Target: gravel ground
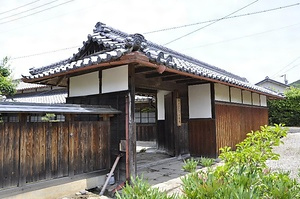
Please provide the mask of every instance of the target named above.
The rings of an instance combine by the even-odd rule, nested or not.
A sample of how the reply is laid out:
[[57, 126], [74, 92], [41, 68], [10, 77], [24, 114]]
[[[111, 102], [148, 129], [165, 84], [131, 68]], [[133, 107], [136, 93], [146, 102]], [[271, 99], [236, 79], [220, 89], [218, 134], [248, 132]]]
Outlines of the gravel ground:
[[290, 171], [290, 177], [292, 178], [296, 178], [300, 183], [300, 178], [298, 174], [300, 167], [300, 128], [291, 127], [287, 137], [286, 137], [281, 140], [285, 143], [277, 147], [274, 147], [274, 152], [279, 154], [281, 159], [277, 160], [271, 160], [267, 161], [267, 164], [272, 170], [277, 171]]

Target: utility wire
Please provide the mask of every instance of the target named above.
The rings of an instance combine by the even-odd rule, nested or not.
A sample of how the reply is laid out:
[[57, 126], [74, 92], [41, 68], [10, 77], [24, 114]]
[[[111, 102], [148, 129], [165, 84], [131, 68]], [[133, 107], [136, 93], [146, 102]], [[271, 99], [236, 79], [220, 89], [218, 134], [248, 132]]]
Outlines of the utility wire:
[[229, 16], [237, 12], [238, 12], [243, 9], [259, 1], [257, 0], [254, 1], [249, 4], [248, 4], [245, 6], [227, 15], [226, 16], [219, 19], [206, 25], [195, 30], [184, 35], [179, 37], [164, 44], [165, 45], [167, 45], [176, 41], [192, 34], [207, 27], [212, 25], [223, 19], [224, 19]]
[[[299, 6], [300, 4], [300, 3], [295, 3], [297, 4], [293, 4], [285, 6], [278, 7], [270, 9], [258, 11], [250, 13], [248, 13], [232, 16], [224, 17], [223, 20], [225, 19], [229, 19], [241, 17], [247, 16], [264, 13], [272, 11], [276, 11], [277, 10], [291, 7], [295, 6]], [[183, 28], [187, 27], [192, 26], [203, 24], [216, 21], [219, 20], [223, 19], [221, 18], [217, 19], [214, 19], [201, 22], [199, 22], [178, 26], [167, 28], [151, 31], [143, 33], [144, 34], [148, 34], [160, 32], [172, 30]]]
[[[279, 74], [281, 72], [286, 68], [292, 64], [300, 58], [300, 56], [297, 57], [297, 58], [293, 60], [289, 63], [283, 67], [277, 72], [273, 75], [270, 77], [272, 78]], [[289, 70], [295, 67], [294, 65], [292, 68], [288, 69]], [[287, 72], [286, 70], [285, 72]]]
[[7, 21], [3, 22], [0, 23], [0, 25], [8, 23], [14, 21], [28, 17], [42, 12], [52, 9], [65, 4], [69, 3], [73, 1], [76, 1], [74, 0], [70, 0], [68, 1], [67, 1], [63, 3], [47, 8], [36, 12], [32, 13], [28, 15], [27, 15], [17, 18]]
[[[283, 29], [288, 28], [299, 25], [300, 23], [296, 23], [298, 24], [294, 24], [278, 28], [272, 29], [265, 31], [252, 34], [243, 36], [230, 39], [217, 42], [211, 43], [206, 44], [189, 48], [183, 49], [182, 49], [183, 51], [192, 49], [204, 47], [212, 45], [216, 45], [218, 44], [232, 41], [249, 37], [251, 37], [267, 33]], [[60, 49], [49, 51], [44, 52], [35, 54], [28, 55], [11, 58], [11, 60], [26, 58], [40, 55], [52, 53], [77, 48], [82, 46], [74, 46], [72, 47], [71, 47]], [[290, 65], [291, 63], [290, 64], [286, 66], [286, 67]], [[300, 56], [298, 57], [299, 59], [300, 57]]]
[[273, 29], [267, 30], [268, 31], [259, 32], [251, 34], [238, 37], [229, 39], [216, 42], [210, 43], [205, 44], [197, 46], [184, 49], [182, 50], [188, 50], [198, 48], [214, 45], [221, 44], [219, 43], [224, 43], [236, 40], [245, 38], [259, 35], [275, 31], [287, 28], [291, 28], [290, 27], [299, 25], [300, 23], [296, 23], [298, 24], [294, 24], [286, 26]]
[[10, 59], [13, 60], [25, 58], [36, 56], [46, 54], [53, 53], [66, 50], [72, 49], [80, 47], [81, 46], [74, 46], [72, 47], [71, 47], [60, 49], [50, 51], [44, 52], [33, 54], [21, 56], [12, 58]]
[[25, 7], [29, 5], [33, 4], [41, 0], [37, 0], [26, 4], [12, 9], [7, 11], [1, 12], [0, 15], [11, 12], [12, 11], [16, 10], [20, 8]]
[[[258, 35], [274, 31], [282, 29], [291, 27], [292, 26], [299, 25], [299, 23], [291, 25], [282, 27], [275, 29], [268, 30], [263, 32], [256, 33], [249, 35], [247, 35], [222, 41], [211, 43], [206, 44], [189, 48], [184, 49], [182, 50], [187, 50], [196, 48], [209, 46], [211, 45], [215, 45], [221, 43], [229, 42], [235, 40]], [[81, 46], [74, 46], [72, 47], [71, 47], [49, 51], [44, 52], [40, 53], [22, 56], [11, 58], [11, 60], [13, 60], [25, 58], [42, 55], [45, 54], [53, 53], [62, 51], [77, 48]], [[263, 13], [276, 10], [290, 7], [300, 5], [300, 3], [296, 3], [298, 4], [293, 4], [276, 8], [260, 11], [250, 13], [239, 15], [234, 16], [225, 18], [226, 19], [239, 17], [243, 16], [247, 16], [255, 14]], [[185, 27], [199, 24], [204, 23], [210, 22], [218, 20], [219, 19], [215, 19], [207, 21], [201, 22], [200, 22], [192, 24], [188, 24], [186, 25], [168, 28], [154, 31], [146, 32], [142, 34], [148, 34], [158, 32], [165, 31], [173, 29], [181, 28]]]
[[297, 64], [287, 70], [283, 72], [285, 73], [291, 70], [292, 69], [293, 69], [298, 66], [300, 66], [300, 64]]
[[53, 3], [59, 0], [55, 0], [50, 2], [49, 2], [45, 4], [43, 4], [39, 6], [26, 10], [12, 15], [1, 18], [0, 19], [1, 20], [13, 17], [14, 16], [16, 16], [30, 11], [40, 8]]

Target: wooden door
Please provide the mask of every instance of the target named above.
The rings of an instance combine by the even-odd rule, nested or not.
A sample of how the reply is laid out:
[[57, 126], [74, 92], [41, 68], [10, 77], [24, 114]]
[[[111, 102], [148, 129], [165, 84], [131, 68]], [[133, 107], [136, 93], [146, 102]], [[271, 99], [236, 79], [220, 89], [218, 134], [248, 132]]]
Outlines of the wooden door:
[[174, 108], [173, 97], [173, 93], [168, 93], [170, 94], [165, 95], [164, 99], [165, 109], [165, 148], [168, 154], [172, 156], [176, 155], [175, 154], [174, 133]]

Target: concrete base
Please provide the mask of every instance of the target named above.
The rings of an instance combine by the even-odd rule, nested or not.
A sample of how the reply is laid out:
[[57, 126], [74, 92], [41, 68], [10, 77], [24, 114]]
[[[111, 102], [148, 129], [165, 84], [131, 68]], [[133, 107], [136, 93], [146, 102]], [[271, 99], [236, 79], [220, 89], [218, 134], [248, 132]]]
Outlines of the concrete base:
[[102, 186], [105, 182], [106, 175], [102, 175], [102, 176], [93, 177], [79, 180], [63, 184], [52, 186], [49, 187], [23, 193], [16, 195], [3, 198], [4, 199], [30, 199], [48, 199], [61, 198], [68, 195], [73, 194], [82, 190], [93, 188], [98, 186]]

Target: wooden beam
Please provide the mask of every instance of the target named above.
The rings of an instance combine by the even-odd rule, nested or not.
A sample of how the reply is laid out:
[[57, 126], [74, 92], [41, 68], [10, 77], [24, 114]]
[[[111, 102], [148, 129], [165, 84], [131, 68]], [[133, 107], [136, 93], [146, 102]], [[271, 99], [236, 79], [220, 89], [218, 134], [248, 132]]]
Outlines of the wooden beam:
[[198, 84], [202, 83], [200, 84], [205, 83], [209, 83], [206, 81], [192, 78], [186, 78], [186, 79], [174, 81], [178, 84], [191, 84], [200, 83]]
[[[197, 79], [203, 80], [216, 83], [220, 83], [221, 84], [230, 86], [244, 90], [252, 91], [253, 92], [254, 90], [241, 86], [236, 85], [219, 80], [215, 79], [212, 79], [208, 77], [204, 77], [194, 74], [183, 71], [175, 70], [177, 69], [169, 68], [167, 67], [165, 71], [166, 72], [170, 72], [187, 76]], [[159, 66], [159, 65], [152, 63], [148, 61], [149, 62], [146, 62], [142, 60], [138, 60], [141, 65], [147, 66], [155, 68], [158, 68]], [[272, 99], [284, 99], [284, 97], [277, 96], [259, 91], [255, 91], [255, 93], [262, 94], [271, 98]]]
[[147, 82], [143, 77], [137, 76], [136, 75], [135, 80], [136, 87], [141, 88], [143, 88], [155, 90], [165, 90], [172, 91], [176, 89], [183, 88], [184, 88], [184, 84], [178, 84], [171, 82], [162, 82], [161, 79], [147, 79]]
[[162, 81], [169, 81], [180, 80], [189, 78], [190, 77], [179, 75], [173, 75], [175, 76], [164, 77], [163, 76]]
[[59, 86], [61, 82], [62, 82], [65, 77], [66, 79], [66, 76], [62, 76], [60, 77], [59, 77], [57, 82], [56, 85], [57, 86]]
[[145, 67], [137, 67], [136, 69], [135, 67], [135, 72], [136, 74], [140, 74], [152, 72], [157, 71], [153, 68]]
[[152, 89], [141, 88], [137, 88], [136, 86], [135, 91], [137, 93], [152, 94], [152, 95], [157, 93], [157, 91]]
[[145, 75], [146, 78], [152, 78], [161, 77], [172, 76], [176, 75], [176, 74], [168, 72], [165, 72], [161, 74], [157, 72], [153, 72], [155, 73]]

